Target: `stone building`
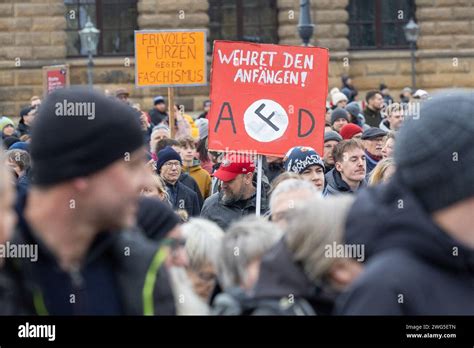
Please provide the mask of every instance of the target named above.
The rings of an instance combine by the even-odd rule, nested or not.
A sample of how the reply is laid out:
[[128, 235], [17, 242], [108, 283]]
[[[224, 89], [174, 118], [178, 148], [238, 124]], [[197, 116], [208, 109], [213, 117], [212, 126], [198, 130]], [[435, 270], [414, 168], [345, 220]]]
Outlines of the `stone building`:
[[[42, 66], [67, 63], [70, 67], [71, 84], [87, 84], [87, 60], [80, 48], [77, 32], [89, 17], [102, 32], [98, 55], [94, 59], [94, 83], [103, 89], [114, 90], [119, 87], [128, 88], [133, 99], [141, 102], [144, 108], [150, 108], [153, 95], [167, 93], [164, 88], [134, 89], [133, 29], [208, 28], [210, 39], [223, 38], [297, 45], [302, 44], [297, 32], [299, 12], [299, 0], [90, 0], [5, 0], [0, 2], [0, 113], [11, 116], [18, 115], [21, 106], [29, 101], [30, 96], [42, 94]], [[312, 17], [316, 27], [311, 44], [330, 48], [329, 87], [340, 87], [340, 75], [351, 74], [361, 95], [385, 82], [396, 98], [402, 88], [411, 84], [410, 50], [403, 36], [403, 26], [412, 16], [421, 27], [416, 53], [417, 87], [430, 90], [448, 87], [474, 87], [474, 0], [311, 0]], [[208, 98], [208, 87], [177, 88], [177, 100], [189, 109], [199, 110], [203, 100]]]

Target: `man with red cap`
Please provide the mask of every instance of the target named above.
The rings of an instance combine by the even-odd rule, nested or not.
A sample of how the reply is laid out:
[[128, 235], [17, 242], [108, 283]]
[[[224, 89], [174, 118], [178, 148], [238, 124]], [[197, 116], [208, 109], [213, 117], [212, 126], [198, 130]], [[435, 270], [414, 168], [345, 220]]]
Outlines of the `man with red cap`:
[[[255, 165], [252, 159], [248, 156], [237, 154], [230, 154], [224, 158], [219, 169], [212, 175], [221, 181], [221, 186], [220, 191], [207, 198], [203, 206], [201, 213], [201, 217], [211, 220], [218, 224], [222, 229], [226, 229], [232, 221], [236, 220], [246, 215], [255, 214], [256, 208], [256, 189], [253, 178], [255, 169]], [[268, 209], [265, 185], [262, 185], [261, 213], [264, 214]]]

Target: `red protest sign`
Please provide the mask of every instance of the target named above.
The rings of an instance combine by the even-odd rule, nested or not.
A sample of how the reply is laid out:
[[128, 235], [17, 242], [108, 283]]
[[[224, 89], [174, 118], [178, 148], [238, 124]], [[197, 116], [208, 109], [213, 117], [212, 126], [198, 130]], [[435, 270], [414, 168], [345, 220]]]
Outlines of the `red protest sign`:
[[311, 146], [322, 155], [325, 107], [328, 82], [328, 49], [313, 47], [290, 46], [224, 41], [214, 41], [211, 83], [211, 109], [209, 113], [209, 149], [216, 151], [248, 151], [264, 155], [283, 156], [293, 146]]
[[69, 65], [57, 65], [55, 66], [47, 66], [43, 67], [43, 90], [45, 96], [50, 93], [56, 89], [63, 88], [69, 86]]

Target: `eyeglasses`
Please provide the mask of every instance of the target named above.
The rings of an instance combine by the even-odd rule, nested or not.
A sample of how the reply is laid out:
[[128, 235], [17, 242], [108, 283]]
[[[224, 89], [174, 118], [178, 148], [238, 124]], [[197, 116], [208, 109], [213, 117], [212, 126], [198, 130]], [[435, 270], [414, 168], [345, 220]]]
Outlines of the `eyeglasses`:
[[181, 166], [180, 162], [167, 162], [162, 166], [171, 167], [169, 168], [175, 167], [179, 168]]

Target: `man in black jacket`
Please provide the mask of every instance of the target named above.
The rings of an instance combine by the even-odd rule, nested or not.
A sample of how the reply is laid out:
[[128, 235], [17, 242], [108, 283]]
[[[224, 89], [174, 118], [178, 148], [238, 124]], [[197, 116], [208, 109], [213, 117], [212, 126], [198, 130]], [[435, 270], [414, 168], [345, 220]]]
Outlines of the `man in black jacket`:
[[378, 127], [382, 121], [382, 116], [381, 111], [383, 107], [384, 103], [382, 94], [378, 91], [369, 91], [366, 95], [366, 101], [367, 105], [363, 113], [364, 115], [366, 124], [372, 127]]
[[188, 213], [189, 217], [194, 216], [198, 216], [200, 212], [200, 207], [197, 194], [180, 181], [182, 162], [180, 155], [171, 147], [168, 146], [158, 152], [157, 171], [161, 177], [165, 182], [171, 205], [176, 210], [183, 209]]
[[363, 315], [474, 315], [474, 309], [474, 177], [474, 144], [472, 136], [474, 132], [474, 120], [472, 116], [474, 101], [472, 92], [446, 91], [421, 105], [420, 119], [410, 119], [400, 131], [395, 150], [396, 174], [387, 186], [383, 185], [361, 193], [355, 202], [348, 218], [346, 239], [351, 243], [361, 243], [366, 245], [368, 263], [365, 272], [352, 288], [339, 302], [338, 314]]
[[[175, 314], [174, 300], [165, 267], [161, 267], [167, 256], [166, 249], [143, 239], [137, 232], [129, 231], [134, 225], [140, 188], [146, 180], [145, 151], [139, 122], [131, 108], [119, 102], [87, 89], [73, 88], [56, 90], [44, 102], [32, 133], [31, 154], [34, 165], [31, 190], [20, 208], [19, 225], [9, 247], [20, 246], [25, 252], [20, 259], [7, 258], [0, 275], [0, 313], [6, 315], [26, 314], [77, 315], [112, 315]], [[66, 102], [73, 114], [59, 112], [56, 106]], [[150, 278], [148, 274], [157, 275]]]
[[24, 135], [30, 135], [31, 129], [31, 127], [35, 119], [38, 110], [36, 106], [28, 106], [24, 108], [23, 108], [20, 113], [20, 118], [17, 129], [18, 136], [20, 137]]
[[166, 111], [166, 106], [165, 102], [164, 97], [160, 96], [158, 96], [153, 99], [154, 107], [149, 112], [150, 117], [153, 125], [156, 126], [163, 123], [164, 122], [168, 122], [168, 115]]

